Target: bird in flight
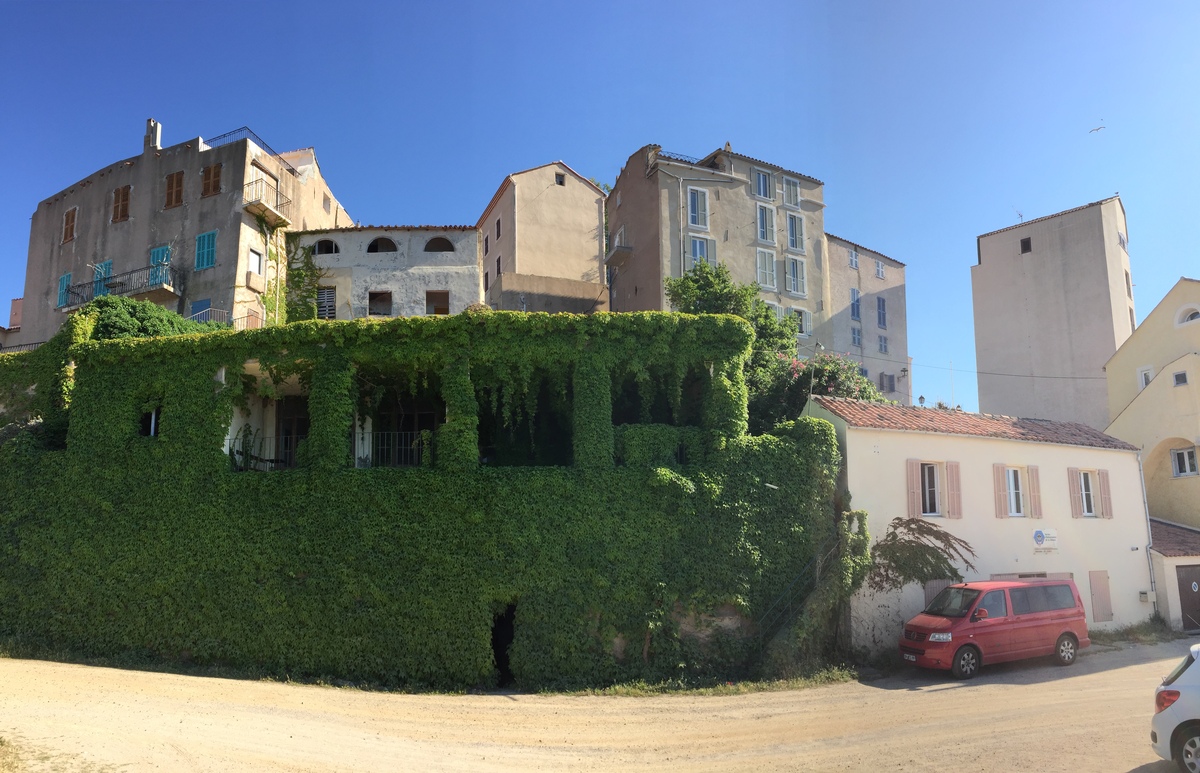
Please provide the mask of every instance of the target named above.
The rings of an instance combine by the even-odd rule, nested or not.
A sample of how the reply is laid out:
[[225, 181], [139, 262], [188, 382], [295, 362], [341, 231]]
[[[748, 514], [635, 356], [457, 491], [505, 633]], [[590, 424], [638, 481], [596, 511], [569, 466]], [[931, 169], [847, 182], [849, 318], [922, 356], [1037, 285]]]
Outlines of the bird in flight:
[[[1094, 133], [1106, 128], [1103, 124], [1089, 131], [1089, 133]], [[1104, 118], [1100, 120], [1103, 122]]]

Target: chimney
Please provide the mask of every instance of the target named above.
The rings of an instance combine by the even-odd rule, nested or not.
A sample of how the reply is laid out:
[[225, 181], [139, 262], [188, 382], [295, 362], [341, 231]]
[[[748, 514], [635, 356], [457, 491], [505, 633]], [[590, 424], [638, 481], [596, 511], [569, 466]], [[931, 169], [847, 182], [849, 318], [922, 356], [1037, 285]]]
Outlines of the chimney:
[[22, 321], [22, 310], [23, 298], [12, 299], [10, 315], [9, 329], [20, 329]]
[[161, 149], [161, 125], [152, 118], [148, 118], [146, 124], [146, 133], [144, 139], [144, 152], [157, 151]]

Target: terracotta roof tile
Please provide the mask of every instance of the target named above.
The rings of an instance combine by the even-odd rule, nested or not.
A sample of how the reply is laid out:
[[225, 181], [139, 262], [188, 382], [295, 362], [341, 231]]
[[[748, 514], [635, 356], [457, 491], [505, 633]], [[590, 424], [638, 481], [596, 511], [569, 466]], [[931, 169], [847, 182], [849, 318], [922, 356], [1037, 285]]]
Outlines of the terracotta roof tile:
[[370, 230], [389, 231], [474, 231], [477, 227], [468, 225], [365, 225], [359, 226], [319, 229], [311, 229], [294, 232], [298, 234], [313, 234], [366, 231]]
[[896, 259], [886, 255], [878, 251], [864, 246], [848, 239], [833, 234], [826, 230], [825, 233], [826, 237], [851, 245], [859, 249], [889, 260], [897, 264], [903, 268], [906, 264]]
[[1186, 526], [1165, 522], [1151, 517], [1150, 526], [1153, 550], [1167, 557], [1200, 556], [1200, 531]]
[[814, 395], [813, 400], [854, 427], [1002, 438], [1015, 440], [1136, 451], [1136, 447], [1083, 424], [1028, 418], [1017, 418], [998, 415], [969, 413], [958, 410], [903, 406], [898, 404], [880, 403]]

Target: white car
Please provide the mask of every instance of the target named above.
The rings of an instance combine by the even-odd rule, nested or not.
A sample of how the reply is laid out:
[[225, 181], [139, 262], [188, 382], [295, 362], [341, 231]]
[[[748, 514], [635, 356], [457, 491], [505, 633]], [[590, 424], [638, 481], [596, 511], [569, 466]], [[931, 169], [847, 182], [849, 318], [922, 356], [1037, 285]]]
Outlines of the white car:
[[1163, 681], [1155, 692], [1155, 712], [1151, 724], [1151, 741], [1154, 751], [1163, 759], [1174, 760], [1184, 773], [1200, 773], [1200, 667], [1191, 668], [1200, 657], [1200, 644], [1194, 644], [1186, 656]]

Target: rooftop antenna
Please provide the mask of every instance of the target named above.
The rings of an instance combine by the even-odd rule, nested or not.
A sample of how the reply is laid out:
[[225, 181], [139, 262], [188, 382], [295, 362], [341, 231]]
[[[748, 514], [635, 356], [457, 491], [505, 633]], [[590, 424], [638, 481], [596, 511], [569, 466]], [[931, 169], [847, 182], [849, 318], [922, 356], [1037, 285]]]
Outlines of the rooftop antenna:
[[1020, 210], [1016, 210], [1015, 205], [1013, 208], [1018, 217], [1020, 222], [1023, 222], [1023, 214]]

